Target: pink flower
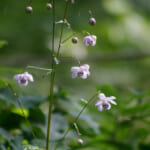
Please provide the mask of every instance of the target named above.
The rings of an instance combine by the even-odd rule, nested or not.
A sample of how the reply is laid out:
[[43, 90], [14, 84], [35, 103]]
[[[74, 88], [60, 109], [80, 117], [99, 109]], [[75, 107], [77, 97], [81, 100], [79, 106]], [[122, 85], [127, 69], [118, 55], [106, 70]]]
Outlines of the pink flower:
[[27, 72], [25, 72], [21, 74], [17, 74], [14, 76], [14, 80], [18, 81], [17, 82], [17, 84], [21, 84], [25, 86], [29, 85], [28, 84], [28, 80], [29, 81], [33, 82], [34, 80], [32, 75]]
[[72, 78], [81, 77], [82, 79], [86, 79], [90, 74], [89, 69], [90, 68], [88, 64], [85, 64], [81, 66], [75, 66], [71, 68], [72, 76]]
[[117, 103], [113, 100], [117, 98], [113, 96], [107, 97], [106, 98], [105, 94], [101, 93], [98, 95], [99, 99], [96, 103], [95, 105], [98, 106], [98, 110], [100, 111], [104, 111], [102, 110], [105, 109], [109, 110], [111, 108], [111, 104], [117, 105]]
[[97, 37], [94, 35], [91, 35], [84, 37], [83, 43], [84, 42], [86, 46], [90, 46], [88, 45], [95, 46], [96, 45], [96, 41]]

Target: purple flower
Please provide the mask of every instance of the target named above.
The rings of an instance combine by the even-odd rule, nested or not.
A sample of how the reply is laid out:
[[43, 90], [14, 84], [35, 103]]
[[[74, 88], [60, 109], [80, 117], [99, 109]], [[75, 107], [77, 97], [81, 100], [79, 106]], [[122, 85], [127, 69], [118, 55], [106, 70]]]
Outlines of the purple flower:
[[98, 95], [99, 99], [96, 103], [95, 105], [97, 106], [99, 111], [103, 111], [103, 109], [105, 109], [109, 110], [111, 108], [111, 104], [117, 105], [117, 103], [113, 100], [117, 98], [113, 96], [107, 97], [106, 98], [105, 94], [101, 93]]
[[14, 80], [18, 81], [17, 82], [17, 84], [21, 84], [25, 86], [29, 85], [28, 84], [28, 80], [29, 81], [33, 82], [34, 80], [32, 75], [27, 72], [25, 72], [21, 74], [17, 74], [14, 76]]
[[90, 68], [88, 64], [85, 64], [81, 66], [75, 66], [71, 68], [72, 76], [72, 78], [81, 77], [82, 79], [86, 79], [90, 74], [89, 69]]
[[84, 42], [86, 46], [90, 46], [88, 45], [95, 46], [96, 45], [96, 41], [97, 37], [94, 35], [91, 35], [84, 37], [83, 43]]

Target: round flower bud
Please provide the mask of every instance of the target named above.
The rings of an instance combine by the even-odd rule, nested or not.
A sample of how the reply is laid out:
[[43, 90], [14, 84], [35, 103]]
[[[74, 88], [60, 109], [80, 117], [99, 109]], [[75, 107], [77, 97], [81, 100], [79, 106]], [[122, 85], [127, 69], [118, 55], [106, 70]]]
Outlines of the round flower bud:
[[78, 38], [77, 37], [73, 37], [72, 39], [72, 43], [76, 44], [78, 42]]
[[91, 25], [95, 25], [96, 23], [95, 17], [94, 19], [92, 16], [89, 20], [89, 24]]
[[51, 3], [47, 3], [46, 6], [46, 7], [49, 11], [52, 7], [52, 4]]
[[32, 13], [33, 10], [31, 6], [27, 6], [29, 7], [26, 7], [26, 13], [30, 13], [28, 14]]
[[82, 145], [84, 142], [83, 140], [79, 138], [78, 141], [78, 143]]

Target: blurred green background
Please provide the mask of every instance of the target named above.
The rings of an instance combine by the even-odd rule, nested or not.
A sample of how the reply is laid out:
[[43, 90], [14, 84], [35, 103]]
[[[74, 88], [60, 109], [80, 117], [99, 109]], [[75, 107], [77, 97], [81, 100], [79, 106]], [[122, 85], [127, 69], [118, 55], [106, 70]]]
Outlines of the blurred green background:
[[[149, 87], [150, 83], [150, 51], [150, 0], [75, 0], [75, 4], [70, 4], [67, 18], [72, 27], [79, 39], [78, 45], [72, 44], [71, 39], [64, 43], [61, 48], [61, 55], [67, 58], [61, 58], [60, 63], [57, 67], [55, 90], [55, 101], [53, 113], [53, 120], [54, 124], [52, 127], [54, 132], [52, 136], [54, 140], [58, 140], [72, 121], [83, 105], [79, 98], [89, 99], [97, 90], [105, 92], [107, 96], [113, 95], [117, 97], [118, 106], [112, 107], [111, 111], [98, 112], [94, 106], [90, 106], [81, 118], [78, 124], [85, 142], [82, 146], [77, 144], [77, 136], [75, 130], [73, 130], [63, 144], [68, 147], [61, 146], [60, 149], [75, 150], [81, 149], [84, 150], [122, 150], [126, 149], [137, 150], [150, 150], [150, 133], [149, 129], [150, 123], [150, 104], [149, 100], [150, 96], [150, 91]], [[38, 137], [44, 145], [45, 133], [45, 124], [49, 91], [49, 76], [46, 76], [46, 72], [25, 68], [29, 65], [51, 68], [51, 61], [50, 57], [51, 51], [52, 25], [52, 11], [45, 8], [47, 0], [33, 0], [32, 4], [33, 10], [32, 14], [25, 13], [25, 9], [28, 4], [28, 0], [18, 0], [14, 1], [8, 0], [1, 0], [0, 3], [0, 101], [1, 104], [0, 109], [0, 147], [3, 150], [9, 146], [12, 150], [19, 150], [23, 139], [27, 140], [32, 144], [36, 143], [33, 139], [27, 123], [24, 121], [24, 117], [16, 109], [20, 111], [20, 108], [16, 105], [16, 101], [10, 89], [5, 83], [9, 83], [17, 93], [18, 92], [24, 108], [29, 112], [28, 116]], [[90, 65], [91, 76], [86, 80], [78, 79], [71, 79], [70, 67], [78, 65], [76, 61], [69, 57], [76, 56], [80, 60], [82, 64], [86, 63]], [[27, 70], [34, 75], [35, 82], [27, 87], [17, 86], [13, 78], [14, 74]], [[83, 43], [83, 37], [86, 35], [84, 31], [86, 31], [97, 36], [97, 43], [95, 47], [86, 47]], [[65, 6], [65, 0], [56, 0], [56, 21], [62, 20]], [[97, 22], [95, 26], [88, 25], [89, 16], [88, 11], [91, 10]], [[58, 45], [61, 24], [56, 24], [55, 48], [57, 49]], [[64, 40], [72, 34], [71, 30], [66, 25], [63, 37]], [[42, 119], [39, 121], [38, 117], [40, 114]], [[55, 145], [54, 141], [51, 146]]]

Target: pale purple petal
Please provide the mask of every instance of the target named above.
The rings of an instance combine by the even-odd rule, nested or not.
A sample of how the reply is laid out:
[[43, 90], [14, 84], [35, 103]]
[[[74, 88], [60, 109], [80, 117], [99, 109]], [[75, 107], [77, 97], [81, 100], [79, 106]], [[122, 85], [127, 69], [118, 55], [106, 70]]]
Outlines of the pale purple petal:
[[30, 80], [32, 83], [34, 81], [33, 76], [31, 74], [27, 74], [27, 76], [26, 76], [28, 80]]
[[77, 71], [81, 68], [77, 67], [72, 67], [71, 70], [71, 72], [79, 72]]
[[76, 78], [77, 77], [77, 73], [72, 73], [72, 78]]
[[117, 104], [114, 100], [110, 99], [108, 99], [108, 102], [113, 103], [111, 104], [117, 105]]
[[98, 108], [99, 111], [103, 111], [103, 106], [101, 105], [99, 105]]
[[111, 106], [108, 102], [108, 106], [107, 110], [111, 109]]
[[117, 98], [113, 96], [112, 96], [108, 97], [113, 100]]
[[95, 105], [96, 106], [103, 104], [102, 103], [102, 101], [98, 100]]
[[89, 70], [90, 66], [87, 64], [85, 64], [81, 66], [82, 68], [83, 69], [87, 71]]
[[105, 100], [106, 97], [104, 93], [100, 93], [98, 96], [100, 100]]
[[14, 77], [14, 80], [19, 80], [19, 79], [21, 75], [20, 74], [16, 74]]
[[85, 72], [82, 73], [84, 74], [80, 76], [82, 79], [86, 79], [87, 77], [87, 73]]
[[89, 46], [89, 40], [90, 40], [88, 36], [84, 37], [83, 43], [84, 41], [85, 45], [85, 46]]

